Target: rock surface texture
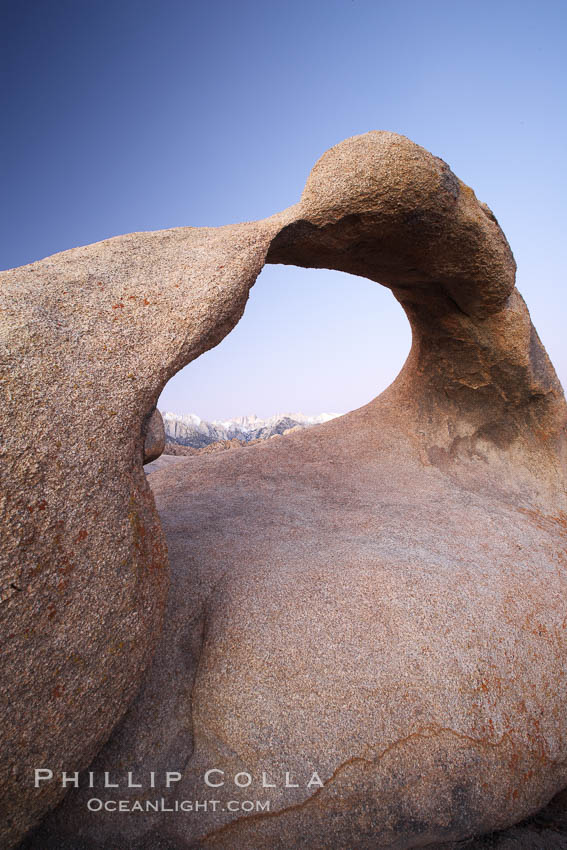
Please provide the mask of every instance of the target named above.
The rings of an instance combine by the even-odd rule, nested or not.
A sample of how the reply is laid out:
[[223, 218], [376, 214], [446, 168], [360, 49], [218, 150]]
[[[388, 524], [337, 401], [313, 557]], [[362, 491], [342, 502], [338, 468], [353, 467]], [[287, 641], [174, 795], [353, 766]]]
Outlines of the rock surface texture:
[[[4, 524], [15, 589], [5, 601], [9, 672], [3, 685], [2, 746], [12, 824], [5, 840], [8, 847], [62, 794], [59, 783], [45, 783], [41, 794], [28, 784], [31, 767], [78, 770], [100, 749], [91, 767], [97, 787], [73, 790], [24, 845], [35, 850], [179, 850], [189, 848], [405, 848], [446, 845], [516, 824], [542, 807], [567, 785], [567, 410], [562, 390], [514, 283], [515, 261], [494, 216], [443, 162], [401, 136], [377, 131], [347, 140], [326, 153], [313, 169], [299, 204], [265, 221], [213, 230], [184, 229], [122, 237], [62, 254], [2, 276], [12, 294], [7, 393], [16, 427], [8, 437], [3, 461], [10, 478]], [[144, 425], [166, 380], [180, 367], [219, 341], [240, 318], [249, 290], [264, 262], [333, 268], [364, 276], [389, 287], [407, 313], [413, 332], [412, 351], [394, 385], [365, 407], [315, 428], [235, 451], [181, 459], [143, 479]], [[128, 803], [220, 800], [215, 812], [88, 812], [92, 798]], [[170, 552], [171, 588], [157, 646], [166, 588], [166, 557], [149, 481]], [[67, 398], [77, 426], [61, 434], [57, 404]], [[231, 801], [269, 801], [270, 811], [229, 810]], [[120, 789], [101, 789], [105, 770], [119, 777]], [[212, 768], [221, 786], [207, 787], [203, 775]], [[165, 788], [165, 771], [177, 771], [181, 780]], [[126, 789], [127, 770], [143, 788]], [[131, 698], [153, 649], [137, 698]], [[95, 417], [101, 437], [92, 442]]]
[[144, 464], [150, 463], [160, 457], [165, 449], [166, 439], [164, 424], [162, 417], [159, 411], [156, 408], [149, 416], [144, 432], [143, 460]]

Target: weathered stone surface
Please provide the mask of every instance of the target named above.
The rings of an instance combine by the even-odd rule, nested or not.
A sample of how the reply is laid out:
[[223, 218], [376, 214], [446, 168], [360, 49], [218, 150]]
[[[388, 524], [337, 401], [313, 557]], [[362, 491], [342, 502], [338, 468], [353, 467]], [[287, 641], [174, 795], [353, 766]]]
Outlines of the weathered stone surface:
[[[248, 286], [264, 260], [342, 269], [389, 285], [407, 313], [413, 330], [413, 350], [395, 383], [369, 405], [324, 425], [236, 451], [183, 459], [149, 476], [167, 540], [173, 580], [162, 635], [139, 694], [90, 770], [142, 777], [143, 790], [74, 790], [26, 847], [151, 850], [181, 848], [400, 848], [438, 846], [509, 826], [538, 810], [567, 784], [567, 578], [566, 407], [562, 390], [514, 283], [514, 258], [493, 216], [440, 160], [400, 136], [375, 132], [337, 145], [316, 164], [299, 205], [267, 221], [214, 232], [227, 252], [240, 235], [249, 233], [248, 278], [234, 255], [218, 261], [219, 246], [208, 246], [211, 267], [225, 266], [217, 301], [208, 301], [215, 287], [203, 287], [186, 309], [192, 341], [175, 360], [164, 342], [178, 311], [162, 309], [152, 331], [164, 349], [153, 395], [140, 393], [138, 409], [121, 401], [138, 423], [155, 404], [156, 390], [173, 371], [226, 332], [239, 316]], [[85, 802], [94, 796], [103, 799], [270, 800], [271, 813], [213, 812], [164, 814], [88, 813]], [[226, 785], [207, 789], [202, 777], [208, 768], [224, 770]], [[132, 356], [151, 383], [157, 362], [137, 351]], [[175, 259], [169, 253], [163, 298], [170, 299]], [[179, 771], [183, 778], [169, 791], [162, 786], [164, 770]], [[232, 778], [242, 770], [254, 777], [249, 789], [237, 789]], [[185, 240], [186, 230], [150, 237]], [[155, 790], [148, 789], [149, 770], [161, 777]], [[307, 786], [316, 771], [324, 787]], [[277, 787], [262, 788], [262, 772]], [[285, 772], [299, 787], [285, 788]], [[211, 323], [207, 338], [198, 321]]]
[[555, 796], [549, 805], [532, 817], [510, 828], [493, 833], [465, 842], [454, 842], [442, 845], [442, 850], [496, 850], [567, 850], [567, 791]]
[[42, 765], [72, 771], [88, 765], [133, 697], [159, 632], [168, 583], [166, 547], [153, 499], [142, 470], [146, 424], [165, 382], [184, 364], [217, 343], [241, 317], [250, 287], [263, 264], [274, 223], [213, 229], [188, 228], [123, 236], [66, 252], [0, 275], [2, 382], [2, 509], [0, 639], [3, 651], [0, 716], [0, 846], [7, 847], [63, 795], [60, 787], [33, 788], [33, 769]]
[[163, 419], [159, 411], [156, 408], [150, 415], [147, 422], [144, 433], [144, 445], [143, 450], [144, 456], [143, 460], [145, 464], [150, 463], [158, 459], [163, 452], [165, 448], [166, 439]]

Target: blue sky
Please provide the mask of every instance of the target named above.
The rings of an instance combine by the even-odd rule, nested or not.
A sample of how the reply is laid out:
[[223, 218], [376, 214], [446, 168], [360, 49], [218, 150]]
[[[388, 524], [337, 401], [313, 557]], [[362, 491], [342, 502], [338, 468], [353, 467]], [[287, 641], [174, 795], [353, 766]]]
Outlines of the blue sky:
[[[198, 3], [188, 0], [2, 0], [2, 51], [7, 67], [3, 96], [1, 268], [21, 265], [68, 248], [128, 232], [186, 225], [218, 225], [262, 218], [297, 202], [311, 166], [324, 151], [346, 137], [379, 128], [402, 133], [441, 157], [495, 211], [518, 261], [517, 282], [563, 383], [567, 384], [565, 203], [567, 175], [566, 59], [567, 6], [564, 2], [405, 0], [215, 0]], [[344, 412], [368, 401], [394, 378], [409, 349], [409, 330], [404, 315], [389, 291], [374, 283], [337, 273], [276, 266], [265, 268], [252, 291], [244, 319], [221, 345], [192, 363], [167, 385], [159, 407], [214, 418], [288, 410]]]

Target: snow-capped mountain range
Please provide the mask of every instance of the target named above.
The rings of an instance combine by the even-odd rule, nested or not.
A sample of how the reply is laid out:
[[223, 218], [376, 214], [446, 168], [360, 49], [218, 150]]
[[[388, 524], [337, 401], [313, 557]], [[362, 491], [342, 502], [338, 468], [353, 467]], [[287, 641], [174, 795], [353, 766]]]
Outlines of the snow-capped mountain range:
[[267, 419], [260, 418], [254, 414], [232, 419], [207, 421], [194, 414], [181, 415], [169, 412], [161, 412], [168, 441], [195, 448], [200, 448], [219, 441], [236, 439], [248, 442], [255, 439], [265, 439], [278, 434], [282, 434], [289, 429], [297, 427], [305, 428], [326, 422], [340, 415], [325, 413], [314, 416], [307, 416], [301, 413], [278, 413]]

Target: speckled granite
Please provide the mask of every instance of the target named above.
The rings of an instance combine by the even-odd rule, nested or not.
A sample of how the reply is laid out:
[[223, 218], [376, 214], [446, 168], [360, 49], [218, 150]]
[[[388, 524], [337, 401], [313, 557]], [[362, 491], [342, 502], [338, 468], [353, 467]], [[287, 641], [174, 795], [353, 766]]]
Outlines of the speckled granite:
[[157, 407], [147, 419], [146, 426], [143, 432], [144, 443], [143, 448], [143, 460], [144, 464], [148, 464], [157, 460], [162, 454], [165, 448], [166, 438], [164, 425], [162, 417]]
[[8, 847], [62, 797], [61, 788], [33, 788], [33, 768], [45, 765], [70, 772], [86, 766], [103, 744], [134, 695], [159, 635], [168, 583], [166, 547], [152, 496], [143, 473], [144, 444], [157, 398], [168, 379], [187, 362], [220, 341], [241, 317], [250, 287], [262, 267], [273, 224], [210, 229], [185, 228], [153, 233], [131, 234], [73, 250], [0, 274], [2, 385], [1, 531], [2, 589], [0, 632], [3, 654], [0, 705], [0, 846]]
[[[153, 324], [134, 324], [150, 351], [133, 350], [130, 367], [141, 385], [137, 401], [126, 394], [115, 403], [124, 425], [120, 457], [105, 486], [141, 480], [141, 437], [124, 446], [124, 434], [139, 434], [165, 380], [179, 367], [222, 337], [239, 318], [249, 287], [264, 261], [341, 269], [388, 285], [406, 310], [413, 329], [413, 349], [395, 384], [367, 406], [316, 428], [239, 451], [185, 458], [148, 476], [167, 541], [172, 582], [161, 636], [137, 697], [89, 770], [122, 775], [120, 789], [73, 790], [25, 846], [34, 850], [228, 848], [410, 848], [454, 843], [510, 826], [540, 809], [567, 784], [567, 580], [566, 407], [563, 393], [514, 283], [514, 259], [493, 214], [439, 160], [401, 136], [372, 132], [337, 145], [316, 164], [299, 204], [267, 221], [210, 231], [175, 231], [126, 237], [77, 251], [105, 252], [121, 240], [132, 240], [118, 268], [105, 253], [106, 275], [143, 280], [136, 240], [165, 240], [162, 273], [148, 262], [146, 271], [164, 297]], [[217, 811], [158, 813], [89, 813], [86, 802], [94, 796], [106, 800], [222, 801]], [[69, 749], [46, 733], [53, 768], [84, 764], [98, 740], [81, 714], [68, 711], [65, 723], [84, 745]], [[121, 714], [131, 691], [111, 710], [112, 685], [95, 664], [89, 675], [106, 713], [105, 735]], [[134, 683], [152, 644], [147, 616], [143, 651], [120, 653], [114, 664]], [[80, 616], [110, 645], [114, 639], [96, 607], [71, 599], [71, 624]], [[170, 245], [195, 245], [186, 273], [197, 293], [175, 276], [181, 260]], [[227, 811], [230, 800], [269, 800], [270, 812]], [[119, 518], [122, 501], [99, 491], [110, 520]], [[224, 771], [225, 785], [210, 789], [202, 777], [211, 768]], [[65, 280], [68, 253], [49, 260]], [[125, 771], [133, 771], [143, 789], [123, 788]], [[185, 328], [185, 344], [173, 344], [175, 319]], [[240, 771], [251, 775], [249, 788], [237, 788], [233, 779]], [[148, 582], [139, 581], [135, 591], [162, 598]], [[41, 705], [43, 674], [28, 694]], [[167, 770], [181, 774], [170, 790], [162, 784]], [[212, 275], [206, 281], [193, 270], [207, 260]], [[148, 333], [162, 349], [159, 373]], [[151, 509], [150, 496], [140, 483], [138, 496]], [[150, 770], [155, 772], [158, 791], [148, 787]], [[123, 588], [122, 598], [131, 606], [132, 588]], [[77, 506], [87, 503], [76, 482]], [[95, 569], [91, 599], [98, 599]], [[159, 620], [155, 602], [150, 632]]]

